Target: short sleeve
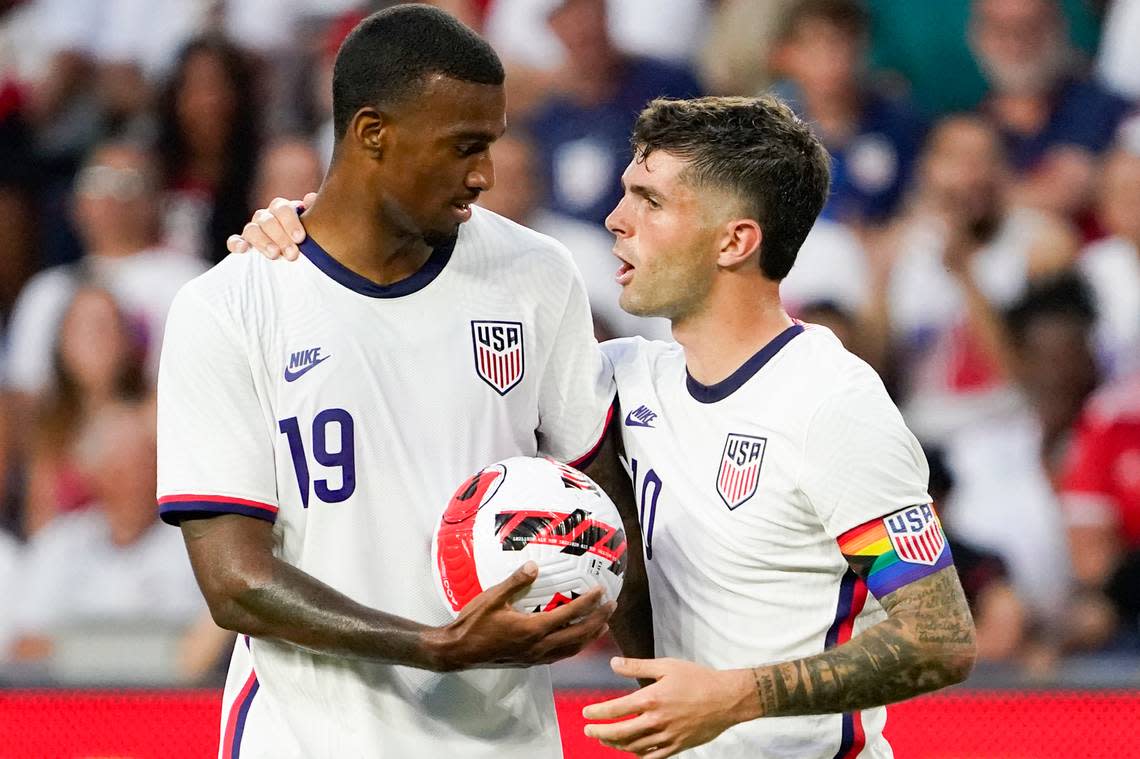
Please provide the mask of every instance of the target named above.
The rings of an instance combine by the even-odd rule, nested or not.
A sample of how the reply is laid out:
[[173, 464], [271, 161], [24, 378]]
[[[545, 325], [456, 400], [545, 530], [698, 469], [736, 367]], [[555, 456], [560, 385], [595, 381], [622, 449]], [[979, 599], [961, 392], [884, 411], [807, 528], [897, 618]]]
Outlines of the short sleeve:
[[186, 518], [235, 513], [275, 522], [277, 511], [276, 475], [273, 443], [254, 383], [251, 365], [235, 322], [187, 288], [183, 288], [173, 303], [167, 322], [158, 379], [158, 493], [161, 517], [173, 525]]
[[823, 401], [810, 421], [805, 439], [799, 485], [830, 536], [836, 538], [853, 527], [911, 506], [927, 504], [932, 500], [927, 491], [929, 468], [918, 441], [909, 430], [878, 377], [866, 366], [863, 371]]
[[568, 298], [542, 378], [539, 393], [539, 422], [538, 437], [540, 453], [581, 468], [588, 466], [600, 447], [612, 416], [615, 387], [612, 369], [604, 357], [593, 333], [593, 326], [585, 290], [580, 274], [571, 267], [573, 275]]

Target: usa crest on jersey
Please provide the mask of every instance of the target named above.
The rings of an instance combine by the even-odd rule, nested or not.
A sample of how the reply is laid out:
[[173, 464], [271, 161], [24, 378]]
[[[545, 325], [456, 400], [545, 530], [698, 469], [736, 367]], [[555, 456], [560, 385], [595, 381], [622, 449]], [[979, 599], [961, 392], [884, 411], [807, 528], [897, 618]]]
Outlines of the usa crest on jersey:
[[717, 492], [730, 510], [737, 508], [752, 497], [756, 492], [767, 438], [731, 433], [726, 438], [717, 479]]
[[525, 368], [525, 361], [522, 324], [518, 322], [473, 320], [471, 324], [476, 372], [480, 378], [503, 396], [521, 381]]
[[884, 518], [890, 540], [900, 559], [912, 563], [933, 566], [942, 555], [945, 544], [945, 537], [931, 506], [927, 504], [908, 508]]

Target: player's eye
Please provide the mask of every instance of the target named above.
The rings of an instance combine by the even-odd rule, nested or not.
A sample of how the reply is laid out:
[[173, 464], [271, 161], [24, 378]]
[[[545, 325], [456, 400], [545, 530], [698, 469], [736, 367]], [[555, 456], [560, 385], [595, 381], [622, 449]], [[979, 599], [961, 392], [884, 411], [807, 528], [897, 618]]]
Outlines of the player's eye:
[[649, 207], [654, 210], [657, 210], [661, 208], [661, 204], [653, 198], [647, 197], [645, 200]]
[[467, 157], [483, 152], [486, 148], [486, 143], [462, 143], [456, 146], [456, 149], [460, 156]]

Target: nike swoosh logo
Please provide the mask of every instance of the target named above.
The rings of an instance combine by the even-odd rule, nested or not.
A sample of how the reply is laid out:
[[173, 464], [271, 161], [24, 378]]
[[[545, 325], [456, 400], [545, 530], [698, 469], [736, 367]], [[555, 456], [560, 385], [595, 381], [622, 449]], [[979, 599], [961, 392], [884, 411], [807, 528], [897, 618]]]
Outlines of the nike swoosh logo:
[[312, 363], [293, 372], [287, 367], [284, 372], [284, 378], [286, 382], [292, 382], [298, 379], [306, 373], [332, 356], [324, 356]]
[[625, 422], [626, 426], [653, 428], [653, 425], [649, 422], [645, 422], [632, 417], [632, 412], [628, 412]]

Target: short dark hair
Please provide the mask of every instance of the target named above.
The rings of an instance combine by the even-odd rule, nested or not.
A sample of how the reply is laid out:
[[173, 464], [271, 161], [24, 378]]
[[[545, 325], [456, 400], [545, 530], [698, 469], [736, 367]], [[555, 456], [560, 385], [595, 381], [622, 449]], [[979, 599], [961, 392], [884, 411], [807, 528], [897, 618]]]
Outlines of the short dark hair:
[[1023, 345], [1030, 326], [1039, 318], [1051, 316], [1067, 317], [1087, 329], [1093, 328], [1097, 315], [1095, 300], [1090, 287], [1077, 272], [1067, 269], [1032, 283], [1017, 301], [1009, 307], [1005, 315], [1007, 328], [1015, 345]]
[[645, 160], [654, 150], [663, 150], [689, 163], [683, 178], [699, 187], [714, 187], [730, 191], [745, 203], [745, 210], [763, 227], [759, 266], [767, 278], [778, 281], [787, 276], [804, 241], [826, 201], [830, 184], [828, 153], [821, 143], [787, 105], [770, 96], [753, 98], [737, 97], [707, 97], [685, 100], [658, 99], [650, 103], [637, 119], [632, 139], [637, 160]]
[[781, 18], [777, 31], [777, 39], [787, 41], [799, 32], [800, 25], [809, 20], [822, 20], [834, 26], [854, 39], [866, 39], [870, 34], [871, 17], [859, 0], [800, 0], [790, 7]]
[[334, 64], [333, 81], [333, 112], [335, 132], [338, 138], [343, 136], [354, 115], [363, 107], [371, 105], [382, 106], [397, 104], [418, 94], [429, 76], [444, 75], [458, 80], [500, 86], [506, 78], [501, 61], [490, 45], [476, 33], [447, 13], [431, 6], [420, 4], [405, 4], [379, 11], [365, 18], [352, 30], [341, 45]]

